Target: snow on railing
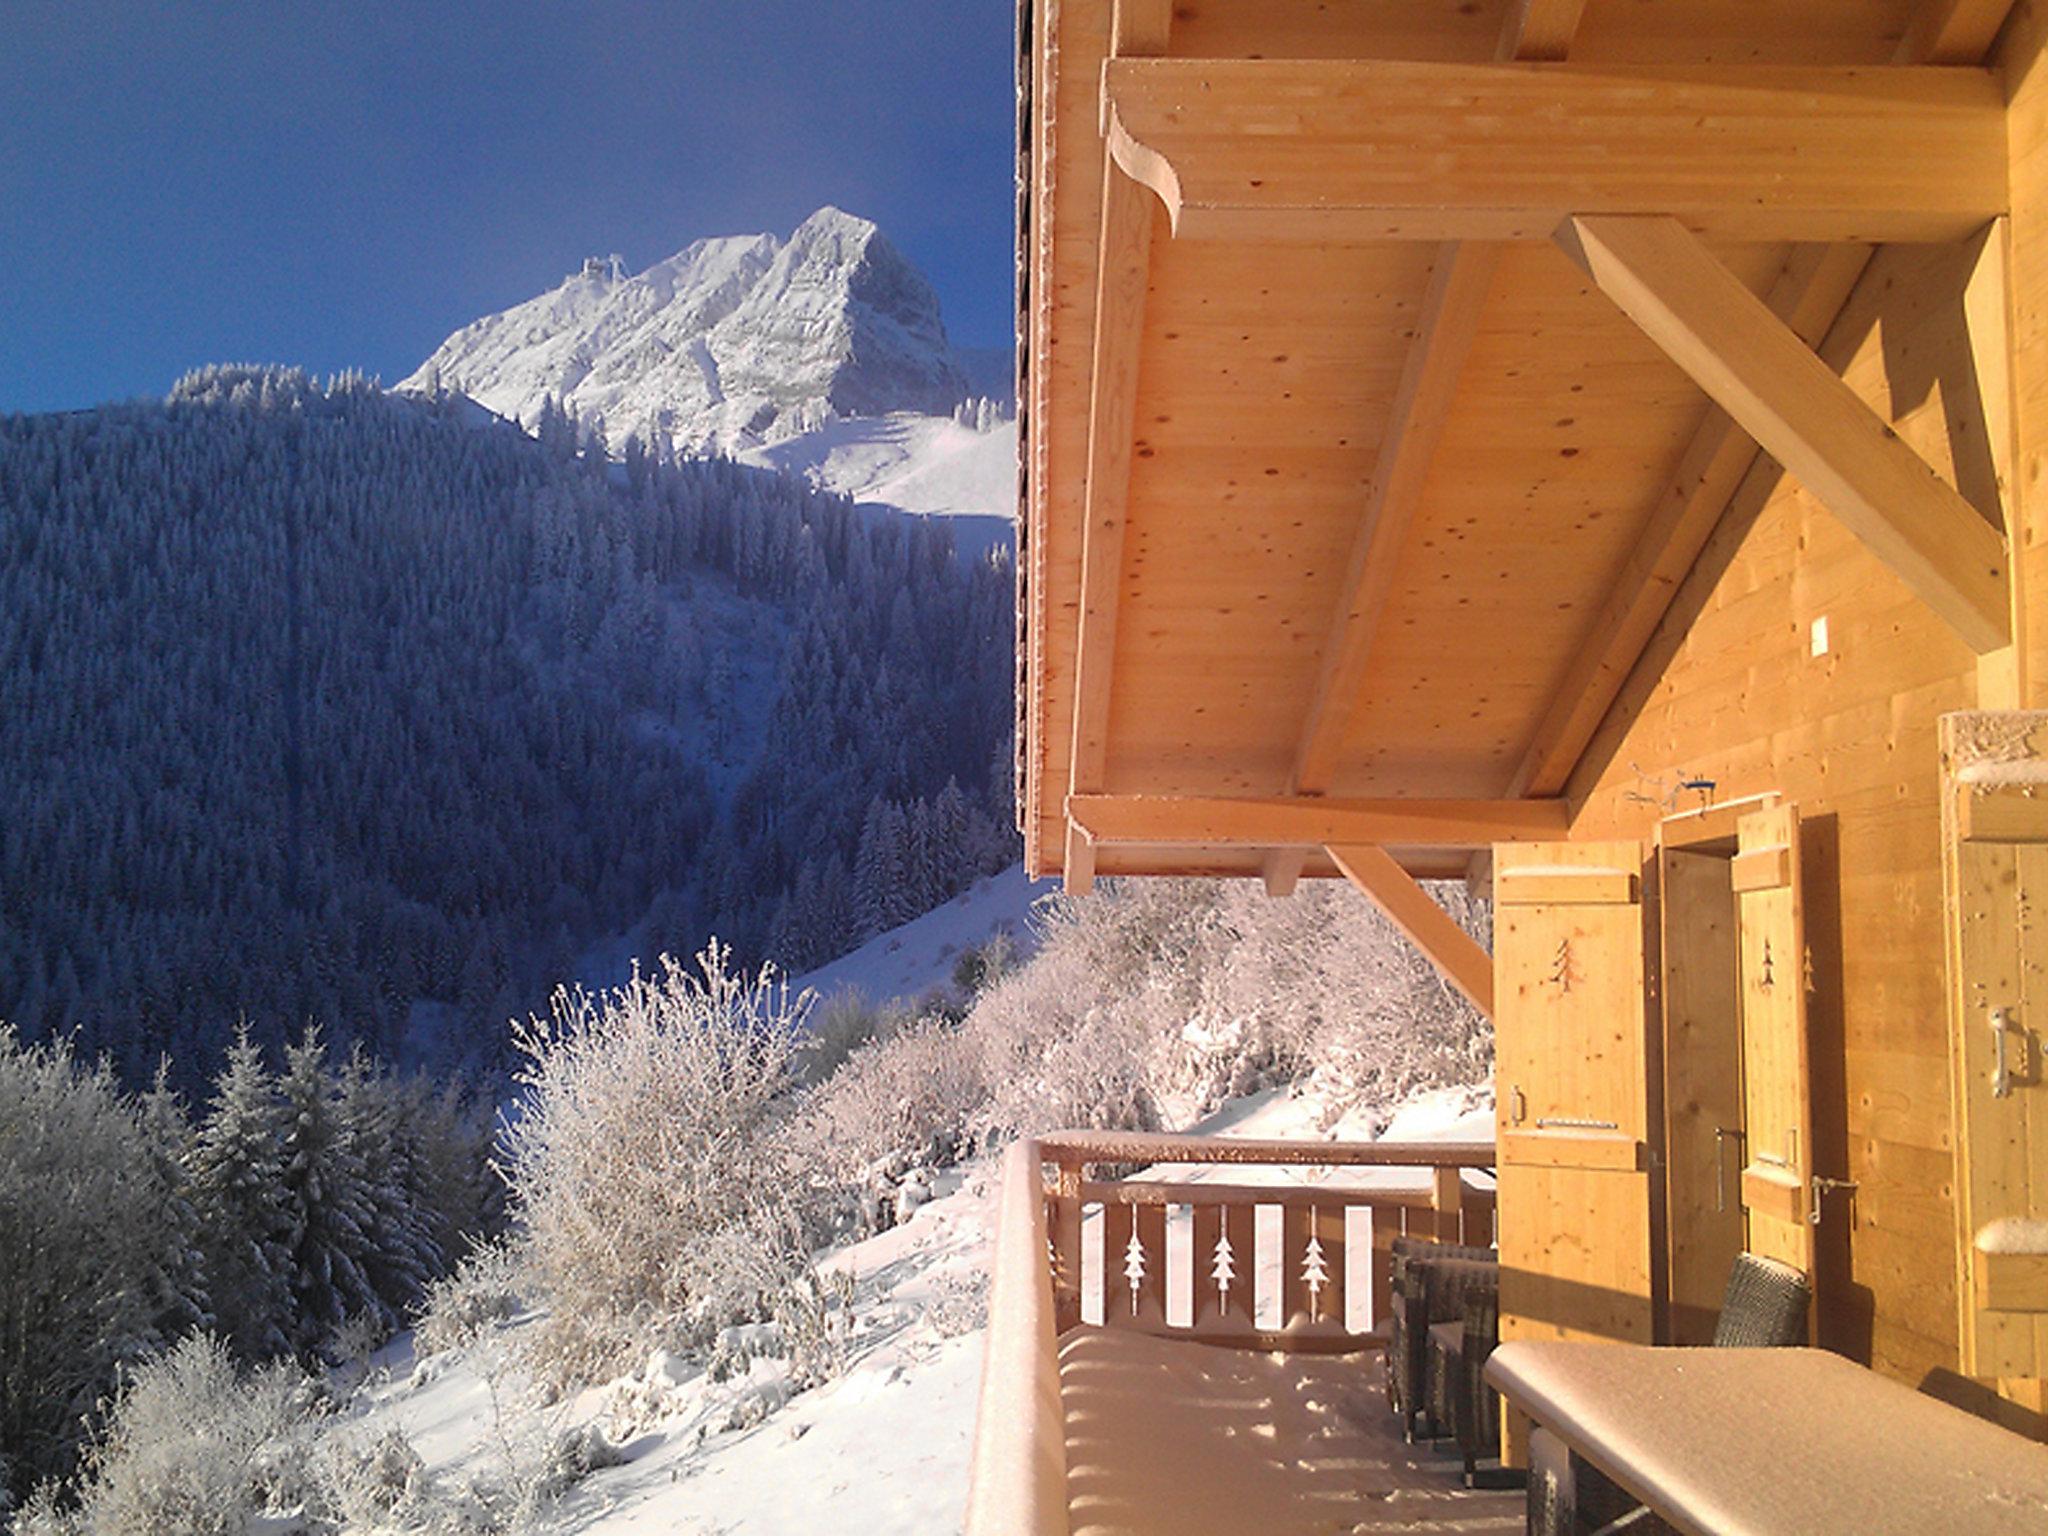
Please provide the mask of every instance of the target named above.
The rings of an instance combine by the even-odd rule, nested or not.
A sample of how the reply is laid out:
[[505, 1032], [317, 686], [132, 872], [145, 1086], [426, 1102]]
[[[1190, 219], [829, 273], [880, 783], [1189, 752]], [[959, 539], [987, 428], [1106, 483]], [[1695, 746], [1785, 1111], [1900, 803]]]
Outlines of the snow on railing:
[[[1495, 1228], [1494, 1191], [1466, 1183], [1465, 1172], [1495, 1165], [1491, 1143], [1333, 1143], [1074, 1131], [1017, 1144], [1005, 1161], [967, 1523], [969, 1536], [1046, 1536], [1067, 1531], [1065, 1429], [1060, 1396], [1058, 1341], [1078, 1325], [1129, 1328], [1198, 1342], [1286, 1350], [1347, 1351], [1369, 1347], [1389, 1312], [1392, 1242], [1401, 1234], [1491, 1245]], [[1332, 1178], [1265, 1184], [1211, 1182], [1201, 1165], [1416, 1169], [1427, 1174], [1422, 1187], [1384, 1187]], [[1145, 1177], [1095, 1179], [1091, 1170], [1147, 1164]]]

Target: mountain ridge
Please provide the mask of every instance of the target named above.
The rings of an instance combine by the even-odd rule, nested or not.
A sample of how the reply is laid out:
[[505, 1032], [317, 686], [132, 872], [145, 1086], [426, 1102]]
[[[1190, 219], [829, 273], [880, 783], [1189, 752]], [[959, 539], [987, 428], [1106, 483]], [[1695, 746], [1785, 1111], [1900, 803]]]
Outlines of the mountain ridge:
[[872, 222], [828, 205], [801, 222], [786, 240], [767, 234], [705, 238], [629, 277], [620, 258], [592, 258], [555, 288], [453, 332], [398, 388], [409, 392], [455, 390], [530, 428], [550, 398], [585, 421], [601, 421], [608, 448], [619, 450], [630, 433], [689, 452], [735, 452], [788, 439], [835, 419], [905, 412], [945, 416], [972, 393], [969, 369], [987, 372], [978, 356], [964, 365], [947, 338], [935, 291]]

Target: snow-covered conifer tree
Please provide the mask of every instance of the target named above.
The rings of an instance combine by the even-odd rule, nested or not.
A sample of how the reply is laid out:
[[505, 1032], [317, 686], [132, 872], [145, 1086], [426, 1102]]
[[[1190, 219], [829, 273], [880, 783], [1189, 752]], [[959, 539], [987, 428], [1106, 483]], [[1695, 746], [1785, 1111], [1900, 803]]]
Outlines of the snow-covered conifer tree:
[[204, 1236], [203, 1250], [213, 1308], [222, 1330], [241, 1357], [257, 1361], [289, 1350], [294, 1300], [289, 1218], [283, 1187], [283, 1107], [260, 1052], [245, 1026], [239, 1029], [214, 1085], [213, 1097], [191, 1156], [192, 1185]]
[[281, 1183], [290, 1283], [296, 1304], [292, 1341], [301, 1350], [316, 1350], [353, 1318], [365, 1314], [388, 1321], [391, 1316], [366, 1274], [374, 1215], [358, 1141], [344, 1121], [340, 1099], [317, 1027], [308, 1026], [297, 1043], [287, 1049], [285, 1070], [278, 1084], [284, 1106]]

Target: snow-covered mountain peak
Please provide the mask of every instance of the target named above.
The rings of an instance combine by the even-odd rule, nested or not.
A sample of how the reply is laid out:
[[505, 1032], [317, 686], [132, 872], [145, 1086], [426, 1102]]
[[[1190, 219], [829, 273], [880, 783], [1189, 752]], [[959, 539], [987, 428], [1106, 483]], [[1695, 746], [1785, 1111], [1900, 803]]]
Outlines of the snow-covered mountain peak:
[[700, 240], [634, 276], [615, 258], [593, 258], [553, 290], [456, 331], [400, 388], [460, 390], [497, 413], [531, 425], [550, 395], [583, 416], [601, 416], [614, 448], [632, 431], [648, 439], [664, 435], [681, 448], [734, 450], [788, 438], [832, 419], [906, 411], [943, 416], [967, 395], [968, 383], [947, 339], [934, 290], [872, 222], [827, 205], [802, 222], [785, 242], [767, 234]]

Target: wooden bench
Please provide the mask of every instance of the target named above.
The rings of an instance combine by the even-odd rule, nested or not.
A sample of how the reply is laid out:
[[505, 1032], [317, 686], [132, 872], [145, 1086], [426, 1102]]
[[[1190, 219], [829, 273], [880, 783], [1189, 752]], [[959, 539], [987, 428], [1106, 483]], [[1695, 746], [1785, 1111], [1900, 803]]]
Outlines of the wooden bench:
[[1672, 1526], [1696, 1536], [1801, 1536], [1838, 1531], [1863, 1536], [1923, 1536], [1929, 1532], [1995, 1535], [2048, 1532], [2048, 1449], [1822, 1350], [1657, 1348], [1628, 1344], [1514, 1341], [1496, 1349], [1484, 1374], [1512, 1408], [1545, 1427]]

